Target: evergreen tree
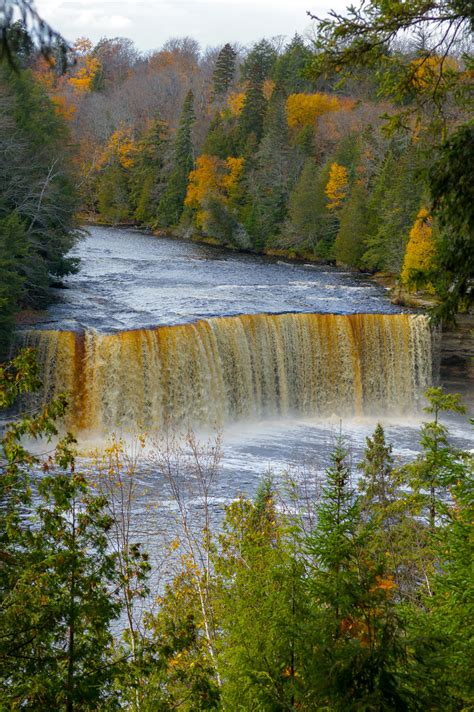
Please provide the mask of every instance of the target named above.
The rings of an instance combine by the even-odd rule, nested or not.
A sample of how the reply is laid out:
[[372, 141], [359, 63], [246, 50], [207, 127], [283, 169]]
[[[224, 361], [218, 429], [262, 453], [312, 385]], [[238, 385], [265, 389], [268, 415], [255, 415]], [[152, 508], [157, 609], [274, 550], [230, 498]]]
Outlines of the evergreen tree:
[[275, 91], [269, 103], [265, 124], [265, 133], [261, 141], [258, 152], [255, 157], [255, 165], [253, 171], [247, 177], [248, 193], [252, 202], [252, 211], [254, 223], [251, 232], [255, 247], [260, 249], [267, 244], [269, 239], [274, 238], [278, 234], [287, 214], [288, 198], [294, 182], [295, 166], [289, 143], [285, 109], [285, 100], [281, 92]]
[[218, 97], [226, 93], [232, 84], [234, 78], [236, 65], [236, 58], [237, 54], [234, 48], [228, 42], [221, 50], [218, 55], [213, 75], [214, 94]]
[[[0, 259], [4, 264], [9, 263], [9, 271], [13, 270], [22, 281], [22, 289], [14, 292], [12, 280], [8, 310], [25, 307], [44, 308], [51, 300], [50, 287], [59, 279], [75, 270], [77, 261], [66, 256], [77, 238], [74, 216], [77, 206], [70, 160], [67, 148], [69, 139], [65, 123], [40, 85], [29, 70], [11, 70], [3, 64], [0, 70], [0, 90], [2, 97], [0, 112], [0, 240], [2, 252]], [[7, 320], [3, 327], [2, 341], [6, 344], [11, 323]], [[15, 223], [19, 230], [12, 229]]]
[[360, 182], [356, 182], [352, 189], [350, 197], [346, 202], [341, 211], [339, 229], [336, 238], [334, 248], [334, 254], [337, 262], [349, 266], [360, 267], [362, 256], [365, 250], [365, 243], [368, 217], [367, 200], [367, 194], [365, 188]]
[[194, 96], [191, 89], [186, 96], [184, 101], [175, 141], [174, 150], [173, 164], [163, 196], [158, 207], [158, 223], [166, 227], [178, 224], [183, 211], [189, 175], [194, 163], [194, 152], [192, 140], [192, 128], [195, 120], [194, 107]]
[[327, 209], [328, 202], [325, 190], [329, 176], [330, 166], [328, 161], [322, 168], [318, 168], [315, 158], [307, 158], [299, 178], [290, 196], [289, 205], [289, 228], [295, 235], [297, 241], [313, 250], [314, 254], [323, 258], [327, 258], [331, 256], [332, 247], [336, 225], [334, 217]]
[[26, 275], [22, 265], [27, 260], [28, 248], [27, 231], [18, 214], [15, 212], [0, 221], [0, 359], [6, 357], [10, 344], [10, 336], [14, 328], [14, 316], [23, 297]]
[[[313, 610], [312, 634], [314, 638], [314, 654], [308, 661], [304, 673], [308, 680], [309, 694], [318, 706], [340, 711], [365, 709], [382, 710], [408, 710], [414, 697], [408, 683], [407, 653], [402, 623], [396, 616], [394, 594], [395, 585], [391, 573], [387, 571], [383, 552], [371, 552], [368, 546], [372, 533], [370, 524], [364, 524], [361, 517], [360, 505], [350, 485], [350, 470], [347, 460], [348, 454], [342, 443], [338, 443], [332, 456], [332, 465], [326, 472], [327, 483], [323, 490], [322, 501], [318, 508], [316, 526], [307, 539], [307, 546], [313, 565], [307, 584]], [[405, 667], [403, 676], [399, 675], [401, 666]]]
[[136, 156], [132, 167], [130, 181], [130, 197], [135, 218], [141, 223], [151, 225], [156, 218], [159, 203], [165, 188], [164, 179], [164, 173], [165, 159], [168, 147], [168, 135], [166, 123], [156, 117], [144, 131], [137, 144]]
[[263, 86], [261, 80], [251, 80], [245, 95], [244, 105], [238, 119], [237, 128], [238, 144], [240, 154], [247, 158], [251, 157], [259, 143], [263, 135], [264, 121], [265, 114], [267, 107], [267, 101], [263, 93]]
[[220, 112], [217, 111], [211, 123], [203, 145], [202, 153], [216, 156], [222, 160], [226, 160], [230, 156], [237, 156], [235, 137], [235, 132], [234, 127], [227, 124]]
[[262, 84], [270, 76], [277, 58], [277, 54], [274, 48], [269, 41], [263, 39], [254, 45], [242, 64], [241, 71], [242, 78], [252, 84]]
[[419, 159], [415, 146], [401, 147], [395, 145], [387, 154], [378, 178], [375, 183], [370, 212], [377, 213], [376, 230], [369, 235], [366, 242], [367, 248], [363, 256], [363, 262], [369, 269], [389, 271], [395, 274], [400, 274], [409, 233], [418, 212], [423, 190], [422, 186], [416, 178], [416, 174], [419, 168]]
[[267, 709], [278, 710], [291, 709], [302, 699], [298, 677], [302, 664], [302, 645], [304, 648], [304, 604], [301, 561], [292, 557], [284, 525], [276, 512], [274, 488], [270, 480], [266, 480], [260, 485], [254, 503], [242, 498], [228, 508], [220, 541], [222, 552], [215, 562], [220, 581], [217, 608], [222, 627], [219, 649], [219, 658], [223, 682], [222, 703], [223, 709]]
[[424, 411], [434, 416], [432, 421], [425, 422], [421, 428], [420, 441], [423, 451], [416, 461], [406, 466], [409, 484], [417, 494], [424, 512], [433, 531], [440, 523], [438, 519], [444, 508], [444, 503], [449, 487], [455, 484], [459, 467], [458, 454], [449, 442], [448, 429], [440, 420], [442, 412], [464, 413], [465, 409], [460, 400], [460, 396], [443, 393], [443, 389], [439, 387], [433, 387], [428, 389], [426, 393], [429, 402]]
[[287, 95], [294, 93], [302, 93], [309, 92], [314, 86], [314, 82], [308, 78], [307, 70], [313, 56], [311, 50], [305, 43], [302, 37], [296, 33], [290, 43], [286, 46], [284, 51], [278, 58], [275, 63], [271, 76], [275, 81], [277, 86], [283, 89]]
[[[58, 443], [53, 455], [41, 463], [24, 448], [21, 439], [56, 436], [55, 420], [63, 415], [66, 407], [65, 398], [52, 403], [39, 415], [23, 418], [7, 427], [2, 438], [2, 475], [0, 479], [0, 546], [2, 563], [0, 569], [0, 688], [4, 708], [85, 710], [114, 709], [116, 698], [113, 690], [114, 662], [110, 624], [120, 614], [120, 604], [111, 592], [120, 581], [114, 555], [108, 552], [107, 532], [111, 523], [104, 498], [92, 494], [83, 477], [76, 473], [70, 434]], [[18, 394], [39, 386], [37, 367], [30, 352], [19, 353], [13, 363], [0, 370], [0, 404], [8, 406]], [[43, 478], [33, 471], [42, 465], [44, 472]]]

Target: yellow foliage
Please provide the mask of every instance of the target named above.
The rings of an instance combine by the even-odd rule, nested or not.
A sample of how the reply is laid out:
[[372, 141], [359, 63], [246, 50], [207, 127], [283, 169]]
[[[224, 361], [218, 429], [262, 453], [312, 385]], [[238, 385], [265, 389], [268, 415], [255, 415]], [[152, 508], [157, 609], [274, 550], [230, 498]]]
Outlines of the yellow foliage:
[[427, 210], [423, 207], [419, 212], [412, 228], [410, 232], [405, 254], [403, 265], [400, 277], [403, 284], [410, 288], [414, 272], [418, 271], [425, 272], [429, 270], [433, 263], [435, 248], [432, 233], [432, 221]]
[[[196, 162], [196, 169], [191, 171], [185, 201], [185, 205], [191, 207], [200, 209], [208, 196], [219, 191], [219, 174], [223, 162], [215, 156], [204, 154], [199, 156]], [[202, 227], [203, 222], [205, 218], [205, 211], [199, 210], [197, 217], [198, 225]]]
[[327, 206], [328, 210], [333, 210], [341, 206], [342, 202], [346, 196], [348, 184], [348, 173], [347, 168], [335, 162], [331, 164], [329, 176], [325, 191], [326, 195], [330, 201]]
[[74, 89], [79, 92], [87, 92], [91, 90], [93, 81], [100, 67], [100, 62], [96, 57], [88, 56], [82, 60], [82, 65], [79, 69], [74, 77], [70, 77], [69, 82]]
[[226, 165], [228, 172], [222, 177], [222, 185], [228, 194], [232, 192], [233, 189], [236, 185], [243, 171], [245, 159], [241, 157], [236, 158], [234, 157], [228, 157], [226, 160]]
[[275, 86], [275, 82], [272, 80], [268, 79], [264, 81], [263, 86], [263, 94], [268, 101], [271, 97], [273, 93]]
[[243, 170], [244, 162], [243, 158], [228, 157], [225, 162], [215, 156], [203, 154], [196, 160], [196, 169], [191, 171], [185, 201], [186, 206], [197, 209], [196, 220], [198, 227], [204, 227], [207, 216], [205, 205], [206, 199], [212, 195], [221, 197], [224, 202], [228, 200], [230, 194], [237, 183]]
[[301, 93], [293, 94], [288, 97], [286, 106], [288, 125], [291, 128], [302, 128], [306, 126], [313, 125], [318, 117], [325, 113], [337, 111], [343, 108], [352, 108], [353, 102], [341, 101], [337, 97], [322, 93], [309, 94]]
[[68, 100], [65, 96], [57, 94], [58, 95], [52, 95], [51, 98], [57, 112], [59, 114], [67, 121], [71, 120], [76, 111], [76, 106], [68, 101]]
[[227, 104], [232, 116], [238, 116], [241, 112], [243, 108], [245, 101], [245, 93], [234, 93], [236, 92], [228, 94], [230, 95], [227, 98]]
[[442, 73], [449, 72], [455, 72], [459, 71], [459, 66], [456, 60], [451, 57], [443, 57], [435, 56], [422, 57], [412, 60], [412, 65], [414, 72], [412, 80], [413, 85], [419, 90], [429, 88], [440, 80]]
[[136, 152], [136, 146], [133, 138], [131, 129], [126, 129], [122, 128], [117, 130], [112, 134], [102, 155], [99, 161], [99, 167], [116, 158], [123, 168], [128, 169], [133, 166]]

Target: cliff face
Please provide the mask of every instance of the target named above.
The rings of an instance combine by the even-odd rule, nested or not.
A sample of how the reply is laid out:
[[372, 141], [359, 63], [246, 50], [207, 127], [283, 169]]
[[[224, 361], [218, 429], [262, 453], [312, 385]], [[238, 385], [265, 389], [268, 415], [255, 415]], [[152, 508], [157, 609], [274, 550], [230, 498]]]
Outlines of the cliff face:
[[443, 327], [441, 336], [440, 355], [440, 381], [450, 392], [456, 392], [461, 394], [471, 414], [474, 413], [474, 315], [459, 315], [458, 320], [458, 326], [455, 330], [451, 327]]

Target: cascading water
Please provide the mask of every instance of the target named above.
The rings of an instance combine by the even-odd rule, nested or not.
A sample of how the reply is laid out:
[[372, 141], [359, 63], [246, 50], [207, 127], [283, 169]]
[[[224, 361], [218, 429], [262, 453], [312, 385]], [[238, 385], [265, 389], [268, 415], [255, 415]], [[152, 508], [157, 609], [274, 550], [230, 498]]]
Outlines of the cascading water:
[[189, 324], [103, 334], [92, 331], [28, 331], [24, 337], [26, 345], [37, 348], [42, 369], [44, 388], [41, 398], [45, 401], [61, 392], [69, 392], [71, 405], [68, 426], [76, 430], [91, 430], [103, 433], [121, 428], [154, 430], [170, 426], [197, 425], [215, 427], [231, 421], [288, 415], [336, 415], [344, 416], [413, 413], [420, 393], [432, 382], [432, 339], [427, 317], [418, 315], [336, 314], [260, 314], [202, 320]]

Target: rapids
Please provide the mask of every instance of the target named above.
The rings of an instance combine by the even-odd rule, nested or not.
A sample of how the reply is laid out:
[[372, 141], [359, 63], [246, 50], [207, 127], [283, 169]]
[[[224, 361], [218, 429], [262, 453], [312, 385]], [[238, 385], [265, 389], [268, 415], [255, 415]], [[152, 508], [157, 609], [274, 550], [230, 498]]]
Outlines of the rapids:
[[235, 422], [259, 421], [273, 417], [407, 415], [414, 413], [423, 390], [432, 382], [432, 336], [426, 316], [404, 313], [386, 299], [384, 290], [362, 276], [327, 267], [286, 263], [166, 238], [158, 238], [131, 230], [92, 228], [88, 237], [75, 250], [81, 261], [81, 271], [70, 280], [44, 322], [22, 336], [24, 344], [37, 348], [42, 369], [44, 402], [62, 392], [70, 394], [69, 426], [72, 430], [103, 435], [117, 430], [157, 432], [169, 427], [218, 428]]

